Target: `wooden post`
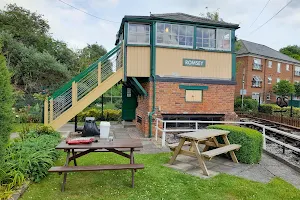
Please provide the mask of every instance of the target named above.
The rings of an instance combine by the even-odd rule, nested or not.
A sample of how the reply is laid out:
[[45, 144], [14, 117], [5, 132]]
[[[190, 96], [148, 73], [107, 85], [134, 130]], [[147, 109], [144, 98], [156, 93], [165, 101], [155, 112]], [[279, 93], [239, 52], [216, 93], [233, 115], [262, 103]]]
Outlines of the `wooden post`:
[[53, 120], [53, 99], [50, 99], [50, 120], [49, 118], [50, 124]]
[[48, 109], [49, 107], [48, 102], [48, 98], [46, 98], [44, 102], [44, 125], [47, 125], [48, 123], [48, 114], [49, 116]]
[[99, 62], [98, 65], [98, 87], [102, 81], [101, 74], [101, 62]]
[[78, 94], [77, 88], [77, 84], [74, 80], [74, 82], [72, 82], [72, 106], [75, 106], [77, 102], [77, 95], [78, 97], [77, 92]]

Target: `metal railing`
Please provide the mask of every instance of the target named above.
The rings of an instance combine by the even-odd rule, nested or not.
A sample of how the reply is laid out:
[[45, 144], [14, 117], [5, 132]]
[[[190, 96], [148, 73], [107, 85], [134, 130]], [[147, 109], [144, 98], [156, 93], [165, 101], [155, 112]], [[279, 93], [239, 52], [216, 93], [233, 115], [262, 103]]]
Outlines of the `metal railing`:
[[52, 94], [49, 98], [45, 100], [45, 108], [47, 112], [47, 117], [45, 113], [46, 123], [50, 123], [71, 107], [75, 105], [78, 101], [85, 97], [85, 96], [99, 85], [99, 84], [107, 79], [119, 69], [123, 67], [123, 43], [121, 43], [113, 49], [98, 60], [92, 64], [86, 69], [64, 85]]
[[[162, 133], [162, 146], [165, 146], [166, 133], [175, 132], [190, 132], [199, 130], [199, 124], [225, 124], [246, 125], [251, 125], [256, 126], [262, 128], [263, 142], [263, 149], [266, 149], [266, 140], [268, 140], [285, 147], [294, 151], [298, 153], [300, 153], [300, 149], [297, 148], [289, 144], [287, 144], [266, 135], [266, 130], [291, 138], [295, 140], [300, 141], [300, 136], [296, 135], [276, 129], [260, 124], [254, 122], [226, 121], [201, 121], [179, 120], [164, 120], [157, 118], [156, 119], [156, 124], [155, 126], [156, 130], [155, 135], [155, 139], [158, 140], [158, 132], [161, 131]], [[194, 128], [189, 128], [177, 129], [167, 128], [167, 126], [168, 122], [169, 123], [195, 124]]]

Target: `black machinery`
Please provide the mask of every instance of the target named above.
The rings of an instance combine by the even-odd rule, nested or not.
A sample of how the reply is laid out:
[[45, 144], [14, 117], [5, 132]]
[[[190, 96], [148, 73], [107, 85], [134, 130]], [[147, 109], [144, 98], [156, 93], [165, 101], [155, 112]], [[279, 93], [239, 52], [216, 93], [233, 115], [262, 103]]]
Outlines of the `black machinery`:
[[83, 137], [98, 136], [100, 135], [100, 131], [96, 124], [96, 121], [94, 117], [86, 117], [84, 126], [82, 131], [82, 135]]

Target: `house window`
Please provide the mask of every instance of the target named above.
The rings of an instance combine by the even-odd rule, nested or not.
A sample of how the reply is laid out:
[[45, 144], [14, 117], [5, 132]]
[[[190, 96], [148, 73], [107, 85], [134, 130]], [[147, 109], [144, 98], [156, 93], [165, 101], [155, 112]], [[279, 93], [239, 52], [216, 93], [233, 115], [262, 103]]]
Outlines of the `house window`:
[[223, 50], [230, 51], [231, 49], [231, 31], [226, 29], [217, 29], [217, 40], [216, 38], [217, 45], [217, 49], [219, 50]]
[[281, 73], [281, 63], [278, 63], [277, 66], [277, 72], [280, 73]]
[[202, 48], [215, 49], [216, 47], [216, 31], [215, 29], [201, 28], [197, 28], [196, 37], [196, 48]]
[[202, 102], [202, 92], [204, 91], [200, 90], [186, 90], [185, 97], [186, 102]]
[[129, 44], [150, 44], [150, 26], [145, 24], [137, 24], [129, 23], [128, 43]]
[[290, 71], [289, 66], [289, 64], [286, 64], [286, 71]]
[[280, 82], [280, 78], [277, 78], [277, 83]]
[[253, 69], [257, 70], [261, 70], [262, 69], [261, 60], [262, 59], [254, 58]]
[[295, 69], [295, 76], [300, 76], [300, 67], [298, 66], [296, 66]]
[[258, 76], [253, 76], [252, 85], [252, 87], [261, 87], [262, 83], [262, 79]]
[[272, 61], [268, 61], [268, 67], [271, 68], [272, 68]]
[[157, 23], [157, 39], [156, 43], [159, 45], [172, 46], [184, 47], [193, 48], [193, 41], [194, 27], [192, 26], [182, 25], [163, 23]]
[[271, 100], [271, 94], [269, 93], [267, 93], [266, 100]]
[[270, 75], [268, 78], [268, 84], [272, 84], [272, 77]]

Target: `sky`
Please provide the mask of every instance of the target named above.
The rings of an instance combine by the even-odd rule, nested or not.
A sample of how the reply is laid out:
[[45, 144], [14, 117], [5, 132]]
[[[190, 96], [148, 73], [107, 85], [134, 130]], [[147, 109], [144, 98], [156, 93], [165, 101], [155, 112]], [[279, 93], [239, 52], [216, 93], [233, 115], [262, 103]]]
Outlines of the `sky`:
[[126, 15], [142, 15], [149, 16], [150, 12], [154, 14], [180, 12], [198, 16], [202, 13], [219, 11], [220, 16], [224, 21], [234, 23], [240, 24], [240, 28], [236, 33], [238, 39], [242, 39], [266, 45], [277, 50], [288, 45], [300, 45], [300, 0], [294, 0], [280, 13], [269, 22], [261, 28], [254, 32], [253, 31], [263, 24], [291, 0], [271, 0], [264, 11], [253, 25], [252, 24], [268, 1], [269, 0], [63, 0], [63, 1], [100, 18], [103, 18], [114, 22], [109, 22], [92, 17], [69, 6], [64, 4], [58, 0], [0, 0], [0, 9], [4, 9], [5, 5], [9, 3], [16, 3], [17, 5], [41, 14], [47, 19], [51, 28], [50, 31], [54, 38], [66, 42], [68, 46], [75, 49], [82, 48], [89, 44], [97, 43], [104, 46], [108, 50], [112, 49], [116, 38], [116, 34], [119, 29], [122, 18]]

